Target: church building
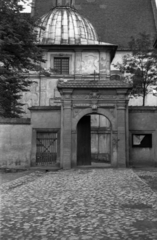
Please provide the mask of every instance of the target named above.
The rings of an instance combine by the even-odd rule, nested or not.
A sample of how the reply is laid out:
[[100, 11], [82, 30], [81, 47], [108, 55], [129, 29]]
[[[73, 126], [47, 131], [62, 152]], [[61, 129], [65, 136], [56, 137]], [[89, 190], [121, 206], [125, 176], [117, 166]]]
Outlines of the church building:
[[[126, 167], [142, 165], [149, 166], [157, 166], [157, 107], [153, 106], [146, 107], [134, 106], [129, 106], [129, 94], [132, 88], [130, 84], [123, 82], [112, 65], [122, 55], [130, 51], [127, 45], [131, 32], [128, 36], [128, 27], [125, 21], [126, 14], [122, 9], [134, 10], [135, 1], [118, 0], [119, 4], [123, 2], [124, 6], [115, 12], [114, 0], [97, 1], [93, 0], [66, 0], [44, 1], [36, 0], [32, 13], [38, 17], [38, 23], [40, 27], [35, 29], [37, 36], [37, 44], [42, 48], [45, 61], [42, 66], [47, 74], [40, 72], [30, 72], [29, 77], [32, 81], [30, 91], [23, 93], [22, 101], [26, 114], [22, 119], [0, 120], [0, 143], [3, 138], [1, 146], [0, 167], [22, 167], [45, 166], [58, 166], [64, 169], [69, 169], [79, 166]], [[149, 8], [147, 17], [141, 10], [140, 16], [136, 16], [140, 22], [150, 20], [144, 28], [153, 35], [156, 29], [155, 7], [151, 1], [143, 0], [143, 6], [140, 0], [135, 0], [137, 5]], [[114, 26], [114, 35], [112, 30], [113, 23], [118, 24], [117, 16], [123, 19], [121, 29]], [[132, 25], [132, 35], [138, 30]], [[128, 1], [132, 7], [128, 9]], [[121, 43], [117, 42], [122, 38]]]

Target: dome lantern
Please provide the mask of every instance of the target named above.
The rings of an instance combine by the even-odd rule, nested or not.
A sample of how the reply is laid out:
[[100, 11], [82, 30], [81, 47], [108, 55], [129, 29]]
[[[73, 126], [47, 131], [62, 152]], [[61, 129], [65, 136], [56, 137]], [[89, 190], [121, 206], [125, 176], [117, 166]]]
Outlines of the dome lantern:
[[56, 0], [56, 7], [73, 7], [74, 5], [74, 0]]

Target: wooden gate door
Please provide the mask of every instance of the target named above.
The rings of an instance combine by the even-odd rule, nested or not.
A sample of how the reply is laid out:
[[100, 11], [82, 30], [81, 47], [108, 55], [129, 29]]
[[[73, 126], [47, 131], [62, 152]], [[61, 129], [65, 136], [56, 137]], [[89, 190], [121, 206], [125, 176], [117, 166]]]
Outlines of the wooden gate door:
[[77, 165], [91, 165], [91, 133], [90, 120], [90, 116], [84, 116], [79, 122], [77, 128]]
[[36, 164], [39, 165], [46, 165], [56, 163], [57, 157], [57, 133], [51, 132], [37, 132], [37, 142], [36, 147], [37, 145], [36, 160]]

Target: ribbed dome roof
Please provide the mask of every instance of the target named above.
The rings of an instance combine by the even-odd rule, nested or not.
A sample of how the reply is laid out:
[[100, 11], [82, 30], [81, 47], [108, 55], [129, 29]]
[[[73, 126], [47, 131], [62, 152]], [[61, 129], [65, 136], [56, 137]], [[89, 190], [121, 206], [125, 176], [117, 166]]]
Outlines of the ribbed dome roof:
[[60, 6], [62, 7], [57, 7], [53, 9], [39, 19], [38, 25], [41, 27], [35, 30], [37, 30], [37, 39], [39, 44], [47, 45], [56, 44], [98, 44], [98, 39], [97, 34], [94, 28], [90, 22], [85, 18], [78, 14], [76, 10], [70, 7]]

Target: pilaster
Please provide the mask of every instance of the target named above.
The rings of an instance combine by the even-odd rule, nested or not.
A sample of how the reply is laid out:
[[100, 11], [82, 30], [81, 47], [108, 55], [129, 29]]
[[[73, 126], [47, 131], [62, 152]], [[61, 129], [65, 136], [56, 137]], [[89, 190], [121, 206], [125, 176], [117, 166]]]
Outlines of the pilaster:
[[31, 157], [31, 166], [35, 166], [36, 164], [36, 150], [37, 152], [36, 145], [36, 131], [34, 128], [32, 131], [32, 142]]
[[64, 90], [63, 93], [63, 99], [64, 97], [63, 104], [63, 123], [62, 128], [63, 126], [62, 133], [62, 165], [63, 169], [70, 169], [71, 167], [71, 152], [72, 138], [71, 134], [72, 122], [72, 118], [71, 113], [72, 115], [71, 102], [71, 95], [72, 91], [70, 90]]
[[77, 131], [72, 131], [72, 167], [76, 167], [77, 165]]
[[101, 79], [102, 80], [106, 79], [107, 76], [110, 76], [110, 64], [111, 60], [110, 57], [110, 53], [108, 52], [100, 52], [100, 67], [99, 65], [100, 69], [100, 73]]
[[127, 159], [126, 150], [126, 114], [125, 110], [126, 112], [126, 107], [123, 105], [119, 105], [117, 109], [117, 114], [118, 130], [118, 167], [126, 167], [126, 157]]
[[118, 165], [118, 161], [117, 163], [118, 158], [117, 160], [118, 156], [118, 138], [117, 131], [115, 132], [116, 131], [112, 132], [111, 139], [112, 143], [111, 146], [112, 158], [111, 163], [112, 167], [117, 167]]

